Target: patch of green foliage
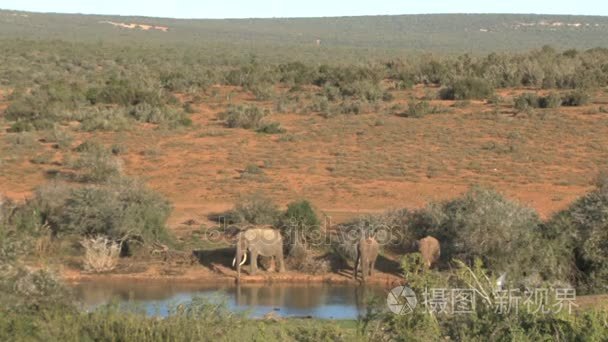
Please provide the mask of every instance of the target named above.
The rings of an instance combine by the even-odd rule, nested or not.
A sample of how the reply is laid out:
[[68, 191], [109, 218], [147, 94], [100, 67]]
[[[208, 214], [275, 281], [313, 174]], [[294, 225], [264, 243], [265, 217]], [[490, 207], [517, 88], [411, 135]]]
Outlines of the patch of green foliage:
[[491, 83], [484, 79], [475, 77], [466, 77], [457, 79], [449, 83], [446, 88], [442, 89], [439, 94], [439, 97], [444, 100], [473, 100], [471, 99], [481, 100], [489, 98], [494, 93], [494, 89]]
[[[427, 311], [430, 306], [426, 306], [419, 296], [419, 303], [411, 313], [400, 315], [389, 313], [383, 310], [371, 310], [361, 319], [359, 324], [360, 334], [371, 340], [437, 341], [441, 340], [474, 341], [492, 340], [499, 341], [525, 341], [558, 340], [568, 341], [585, 340], [599, 341], [608, 338], [608, 311], [592, 310], [568, 313], [566, 309], [559, 312], [550, 311], [546, 313], [536, 310], [534, 306], [519, 305], [518, 310], [512, 309], [507, 311], [499, 309], [501, 293], [495, 290], [496, 279], [489, 274], [480, 261], [475, 261], [471, 267], [462, 262], [456, 262], [455, 268], [446, 274], [423, 270], [420, 266], [420, 258], [413, 255], [405, 258], [402, 266], [407, 277], [408, 285], [418, 294], [426, 293], [430, 289], [472, 289], [476, 295], [475, 308], [469, 313], [440, 313]], [[546, 305], [549, 307], [557, 301], [554, 297], [548, 297]], [[385, 305], [383, 300], [380, 305]]]
[[233, 209], [226, 214], [227, 221], [231, 223], [241, 224], [262, 225], [275, 225], [278, 221], [280, 216], [280, 212], [277, 205], [269, 198], [259, 193], [255, 193], [243, 197], [237, 201]]
[[220, 119], [225, 121], [227, 127], [232, 128], [259, 129], [262, 125], [264, 118], [271, 113], [268, 111], [256, 106], [231, 106], [224, 112], [219, 115]]

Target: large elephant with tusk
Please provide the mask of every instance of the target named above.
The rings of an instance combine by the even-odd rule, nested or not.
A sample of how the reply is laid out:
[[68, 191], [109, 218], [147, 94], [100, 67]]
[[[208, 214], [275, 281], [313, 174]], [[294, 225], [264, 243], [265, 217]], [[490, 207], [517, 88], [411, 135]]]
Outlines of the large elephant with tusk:
[[236, 254], [232, 264], [237, 270], [237, 276], [240, 280], [241, 267], [247, 260], [247, 254], [250, 254], [250, 270], [249, 274], [252, 275], [257, 272], [257, 260], [258, 256], [274, 257], [278, 268], [279, 272], [285, 272], [283, 253], [283, 239], [279, 231], [274, 229], [273, 228], [253, 228], [242, 231], [237, 234]]

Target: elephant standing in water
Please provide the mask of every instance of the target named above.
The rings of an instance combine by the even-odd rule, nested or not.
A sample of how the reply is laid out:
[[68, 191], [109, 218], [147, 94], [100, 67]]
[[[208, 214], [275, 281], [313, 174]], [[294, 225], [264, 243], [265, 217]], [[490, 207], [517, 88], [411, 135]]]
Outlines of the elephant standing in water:
[[374, 268], [375, 263], [378, 255], [379, 247], [378, 243], [374, 237], [362, 237], [357, 244], [355, 265], [353, 275], [353, 279], [357, 279], [359, 268], [361, 269], [362, 276], [362, 280], [365, 281], [367, 276], [373, 276]]
[[419, 251], [422, 256], [423, 261], [425, 266], [429, 268], [439, 260], [440, 254], [440, 245], [439, 241], [435, 238], [431, 236], [428, 236], [418, 241], [418, 245]]
[[285, 271], [283, 252], [283, 240], [279, 231], [271, 228], [254, 228], [248, 229], [238, 233], [237, 237], [236, 254], [233, 260], [233, 267], [236, 266], [238, 279], [240, 279], [241, 267], [247, 260], [247, 253], [250, 253], [250, 270], [249, 274], [252, 275], [257, 272], [257, 260], [258, 256], [274, 257], [280, 273]]

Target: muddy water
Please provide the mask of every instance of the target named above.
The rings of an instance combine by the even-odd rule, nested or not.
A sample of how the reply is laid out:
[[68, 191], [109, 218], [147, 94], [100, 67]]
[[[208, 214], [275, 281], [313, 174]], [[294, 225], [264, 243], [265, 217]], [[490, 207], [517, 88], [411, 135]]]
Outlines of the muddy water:
[[365, 312], [366, 305], [372, 297], [386, 298], [386, 292], [383, 288], [369, 287], [356, 287], [352, 285], [340, 285], [320, 284], [316, 285], [280, 284], [265, 285], [257, 284], [236, 286], [220, 285], [208, 285], [142, 282], [93, 282], [74, 285], [74, 292], [86, 310], [91, 310], [113, 300], [130, 307], [136, 307], [150, 315], [165, 316], [179, 304], [191, 302], [193, 298], [202, 298], [206, 300], [224, 302], [230, 310], [237, 312], [246, 312], [252, 317], [261, 317], [271, 312], [284, 317], [310, 317], [326, 319], [354, 319]]

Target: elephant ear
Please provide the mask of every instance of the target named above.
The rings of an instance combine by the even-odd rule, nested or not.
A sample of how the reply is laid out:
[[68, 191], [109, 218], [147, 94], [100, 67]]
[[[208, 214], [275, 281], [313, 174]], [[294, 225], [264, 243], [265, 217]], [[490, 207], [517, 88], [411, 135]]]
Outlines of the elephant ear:
[[228, 237], [233, 238], [234, 238], [242, 231], [236, 226], [231, 225], [225, 229], [225, 233]]

